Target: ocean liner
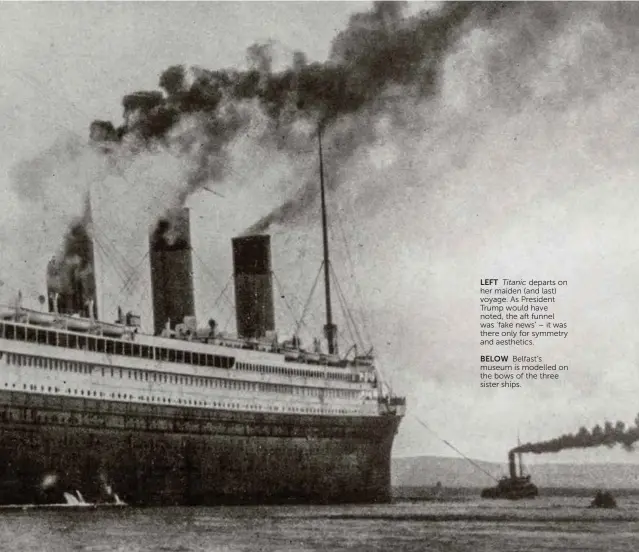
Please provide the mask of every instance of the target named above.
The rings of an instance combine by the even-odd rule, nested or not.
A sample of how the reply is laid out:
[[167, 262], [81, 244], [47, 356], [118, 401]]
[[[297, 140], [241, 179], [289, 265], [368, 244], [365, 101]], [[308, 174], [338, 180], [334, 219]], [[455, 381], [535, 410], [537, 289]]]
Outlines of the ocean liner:
[[233, 252], [237, 335], [231, 337], [217, 330], [214, 320], [201, 328], [193, 316], [193, 289], [187, 211], [185, 238], [163, 243], [160, 224], [149, 242], [155, 330], [152, 336], [141, 332], [139, 316], [120, 312], [116, 323], [102, 321], [89, 287], [78, 286], [66, 294], [49, 291], [49, 310], [24, 309], [20, 294], [12, 304], [0, 306], [0, 504], [37, 504], [61, 502], [64, 494], [80, 492], [90, 503], [109, 502], [115, 494], [131, 505], [197, 505], [268, 503], [384, 502], [390, 500], [390, 458], [393, 441], [405, 409], [405, 399], [382, 389], [372, 354], [339, 356], [331, 306], [327, 220], [320, 144], [320, 172], [326, 311], [325, 349], [317, 339], [311, 349], [304, 349], [296, 336], [281, 342], [274, 330], [273, 296], [269, 235], [235, 237], [232, 243]]

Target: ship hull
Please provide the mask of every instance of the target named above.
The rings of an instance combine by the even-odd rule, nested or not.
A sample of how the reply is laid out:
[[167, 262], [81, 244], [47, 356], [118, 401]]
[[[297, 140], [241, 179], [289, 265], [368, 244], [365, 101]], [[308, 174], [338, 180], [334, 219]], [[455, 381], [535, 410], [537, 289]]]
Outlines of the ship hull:
[[390, 501], [390, 452], [401, 417], [389, 415], [353, 417], [227, 411], [108, 401], [0, 391], [0, 504], [30, 504], [62, 502], [63, 493], [79, 491], [88, 502], [109, 501], [108, 487], [123, 500], [132, 505], [195, 505], [293, 503], [385, 502]]

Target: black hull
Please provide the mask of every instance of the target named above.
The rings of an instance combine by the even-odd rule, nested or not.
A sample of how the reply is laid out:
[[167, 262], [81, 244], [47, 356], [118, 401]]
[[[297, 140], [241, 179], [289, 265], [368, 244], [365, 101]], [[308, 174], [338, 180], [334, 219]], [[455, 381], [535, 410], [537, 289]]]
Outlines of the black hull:
[[502, 479], [497, 486], [483, 489], [481, 493], [481, 497], [487, 499], [499, 499], [518, 500], [536, 498], [539, 493], [536, 486], [523, 478], [518, 478], [514, 480]]
[[44, 504], [63, 501], [63, 493], [80, 491], [87, 502], [109, 501], [106, 484], [124, 501], [132, 505], [205, 505], [228, 504], [384, 502], [390, 501], [390, 456], [393, 440], [401, 417], [391, 415], [372, 417], [320, 416], [222, 411], [94, 400], [0, 391], [0, 504]]

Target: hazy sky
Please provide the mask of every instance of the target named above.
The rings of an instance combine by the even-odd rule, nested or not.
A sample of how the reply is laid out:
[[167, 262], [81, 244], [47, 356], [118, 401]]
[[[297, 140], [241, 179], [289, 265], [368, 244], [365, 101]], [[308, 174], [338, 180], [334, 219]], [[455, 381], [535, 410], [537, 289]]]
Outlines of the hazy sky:
[[[436, 93], [427, 98], [410, 97], [394, 106], [404, 117], [401, 126], [382, 115], [370, 124], [376, 142], [359, 150], [339, 172], [339, 186], [330, 199], [336, 256], [358, 309], [362, 295], [368, 327], [384, 369], [396, 391], [407, 395], [409, 411], [473, 458], [502, 461], [519, 434], [524, 441], [547, 439], [607, 420], [632, 422], [639, 411], [638, 349], [637, 344], [639, 197], [637, 178], [639, 142], [637, 126], [639, 44], [635, 35], [639, 4], [545, 3], [515, 6], [490, 20], [470, 20], [460, 28], [455, 42], [447, 48], [437, 72]], [[310, 60], [326, 60], [333, 37], [346, 26], [351, 13], [369, 9], [369, 3], [322, 2], [198, 3], [90, 3], [0, 3], [0, 123], [3, 129], [0, 237], [4, 270], [17, 272], [28, 258], [43, 261], [83, 205], [74, 183], [103, 178], [94, 162], [49, 149], [71, 130], [83, 139], [93, 118], [121, 121], [121, 96], [131, 91], [156, 88], [161, 71], [178, 62], [210, 68], [244, 66], [246, 46], [273, 38], [278, 61], [285, 65], [295, 49], [305, 51]], [[224, 198], [203, 192], [192, 198], [200, 318], [227, 315], [215, 302], [230, 275], [228, 240], [292, 195], [315, 161], [312, 151], [295, 164], [253, 142], [250, 135], [233, 146], [232, 177], [215, 185]], [[522, 390], [479, 389], [479, 302], [480, 278], [568, 279], [569, 285], [556, 307], [570, 327], [566, 341], [506, 351], [511, 354], [542, 354], [546, 360], [571, 366], [561, 382], [528, 382]], [[293, 308], [299, 312], [318, 269], [319, 241], [311, 215], [294, 227], [273, 227], [275, 268]], [[137, 191], [129, 199], [127, 185], [135, 175], [136, 191], [181, 172], [180, 159], [136, 166], [126, 182], [112, 183], [109, 217], [140, 217]], [[455, 454], [408, 416], [401, 427], [395, 454]], [[41, 177], [52, 185], [17, 191], [8, 171], [15, 163], [36, 158], [48, 150], [46, 156], [66, 159]], [[639, 453], [599, 449], [546, 455], [542, 461], [639, 461]], [[322, 310], [318, 304], [309, 322], [320, 331]], [[338, 250], [346, 234], [350, 256]], [[11, 276], [3, 274], [5, 292], [11, 288]], [[29, 270], [37, 281], [44, 265]], [[425, 6], [410, 6], [412, 14]]]

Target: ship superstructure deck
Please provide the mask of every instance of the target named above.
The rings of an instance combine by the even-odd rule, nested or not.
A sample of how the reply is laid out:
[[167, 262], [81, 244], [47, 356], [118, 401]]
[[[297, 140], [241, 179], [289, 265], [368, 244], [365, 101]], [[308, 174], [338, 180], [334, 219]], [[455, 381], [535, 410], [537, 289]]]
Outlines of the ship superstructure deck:
[[0, 325], [0, 362], [6, 366], [0, 374], [0, 388], [29, 392], [87, 396], [149, 403], [280, 412], [351, 415], [379, 415], [379, 393], [375, 375], [371, 367], [362, 367], [353, 362], [344, 368], [285, 360], [285, 354], [238, 348], [208, 343], [157, 337], [130, 332], [128, 340], [4, 320]]

